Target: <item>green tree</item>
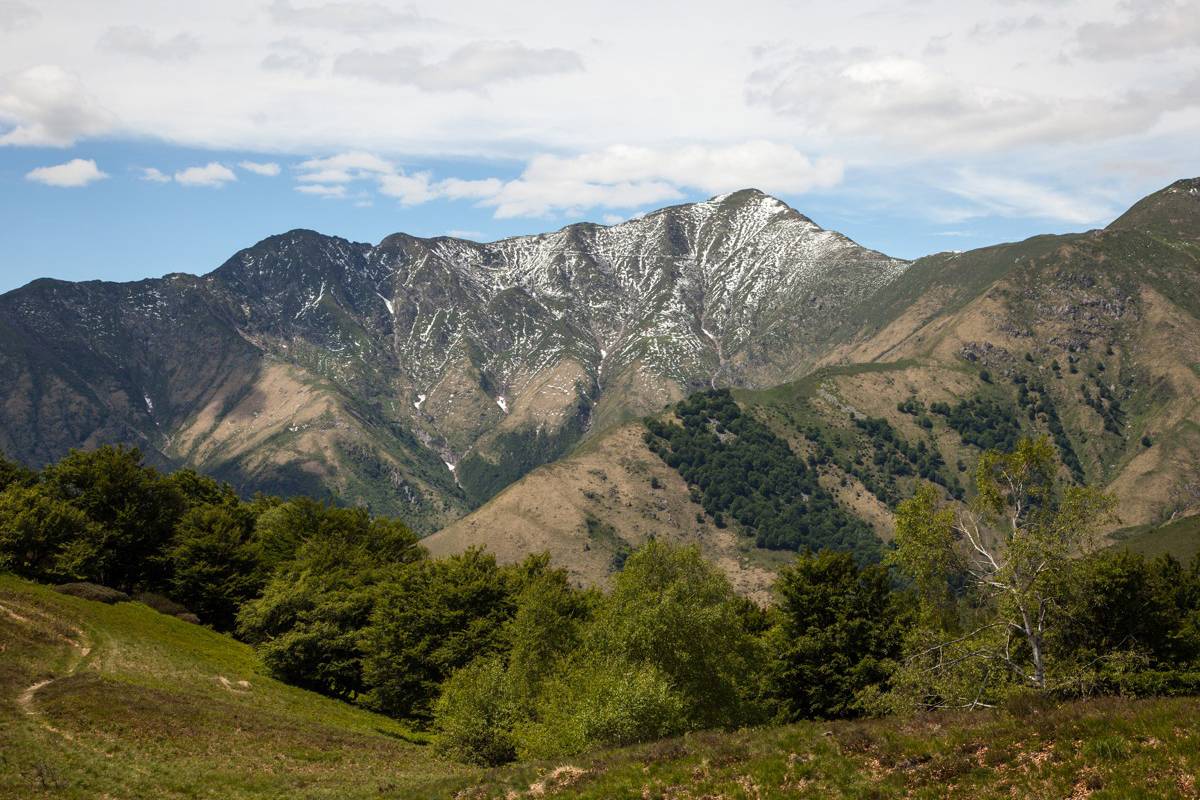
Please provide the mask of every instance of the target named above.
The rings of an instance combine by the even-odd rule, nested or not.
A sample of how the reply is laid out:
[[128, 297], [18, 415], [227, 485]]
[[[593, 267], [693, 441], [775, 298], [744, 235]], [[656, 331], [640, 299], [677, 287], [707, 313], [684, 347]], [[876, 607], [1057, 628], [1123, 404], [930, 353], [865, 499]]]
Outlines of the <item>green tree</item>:
[[[989, 451], [981, 455], [977, 472], [978, 495], [972, 506], [960, 513], [939, 506], [936, 492], [925, 488], [898, 508], [895, 561], [913, 580], [922, 602], [922, 629], [910, 642], [908, 664], [918, 673], [934, 676], [939, 673], [960, 678], [930, 692], [931, 705], [975, 705], [981, 703], [986, 688], [980, 684], [1000, 672], [1040, 691], [1048, 687], [1049, 632], [1063, 621], [1061, 611], [1068, 592], [1068, 578], [1073, 558], [1094, 550], [1097, 522], [1111, 509], [1112, 499], [1097, 491], [1073, 485], [1063, 487], [1057, 479], [1054, 450], [1048, 438], [1022, 439], [1012, 453]], [[976, 600], [972, 619], [954, 619], [953, 604], [948, 601], [950, 583], [958, 577]]]
[[514, 695], [526, 710], [531, 706], [542, 685], [580, 645], [584, 628], [599, 600], [596, 592], [575, 590], [569, 583], [566, 572], [562, 570], [549, 570], [530, 581], [515, 599], [515, 611], [506, 633], [509, 648], [508, 667]]
[[0, 493], [13, 484], [27, 486], [32, 485], [38, 478], [37, 473], [18, 463], [7, 458], [0, 452]]
[[517, 569], [500, 569], [492, 555], [475, 548], [449, 558], [415, 562], [381, 586], [369, 625], [363, 630], [364, 676], [371, 689], [370, 703], [376, 708], [393, 716], [428, 719], [441, 683], [455, 671], [480, 656], [503, 651], [505, 626], [514, 614]]
[[779, 621], [767, 637], [771, 663], [768, 684], [769, 696], [779, 705], [781, 716], [788, 720], [817, 717], [843, 717], [862, 712], [860, 699], [865, 691], [883, 691], [901, 651], [903, 626], [907, 620], [901, 599], [893, 593], [887, 568], [877, 565], [859, 567], [850, 554], [824, 551], [818, 554], [804, 553], [780, 573], [774, 586], [779, 599]]
[[261, 522], [256, 529], [254, 543], [261, 553], [273, 542], [285, 541], [263, 565], [276, 564], [261, 597], [244, 604], [237, 615], [238, 635], [255, 644], [272, 674], [288, 682], [348, 700], [364, 693], [362, 632], [369, 622], [378, 597], [378, 585], [395, 580], [407, 565], [426, 557], [415, 535], [397, 519], [373, 518], [364, 510], [335, 508], [304, 499], [281, 505], [306, 524], [293, 530], [286, 527], [286, 522], [276, 518], [270, 535], [280, 538], [264, 541]]
[[761, 653], [754, 638], [745, 630], [739, 599], [726, 578], [693, 547], [678, 548], [653, 540], [630, 556], [585, 636], [585, 645], [596, 664], [612, 660], [630, 664], [648, 664], [666, 679], [684, 701], [686, 719], [695, 727], [731, 726], [753, 721], [759, 713], [752, 699], [761, 665]]
[[520, 716], [512, 694], [510, 677], [503, 658], [495, 654], [479, 658], [452, 674], [443, 685], [441, 694], [434, 706], [434, 726], [437, 749], [443, 754], [460, 761], [486, 766], [494, 766], [513, 760], [517, 755], [514, 730]]
[[240, 505], [195, 506], [184, 515], [177, 527], [168, 556], [171, 568], [170, 588], [172, 597], [219, 630], [232, 630], [240, 605], [259, 594], [265, 582], [265, 574], [253, 542], [254, 518], [250, 509]]
[[15, 482], [0, 494], [0, 570], [10, 570], [26, 577], [47, 581], [95, 579], [91, 570], [96, 561], [96, 551], [103, 537], [101, 529], [80, 510], [54, 497], [44, 485]]
[[588, 653], [550, 680], [543, 689], [534, 720], [517, 727], [518, 752], [525, 758], [548, 758], [575, 754], [603, 746], [620, 746], [679, 734], [695, 726], [688, 713], [689, 700], [680, 693], [669, 676], [652, 663], [633, 661], [614, 654]]
[[43, 471], [42, 481], [52, 495], [75, 506], [102, 529], [102, 538], [86, 571], [95, 581], [124, 590], [163, 587], [167, 574], [164, 552], [170, 543], [175, 526], [186, 507], [180, 491], [153, 469], [144, 465], [140, 451], [135, 448], [105, 446], [89, 452], [75, 450]]

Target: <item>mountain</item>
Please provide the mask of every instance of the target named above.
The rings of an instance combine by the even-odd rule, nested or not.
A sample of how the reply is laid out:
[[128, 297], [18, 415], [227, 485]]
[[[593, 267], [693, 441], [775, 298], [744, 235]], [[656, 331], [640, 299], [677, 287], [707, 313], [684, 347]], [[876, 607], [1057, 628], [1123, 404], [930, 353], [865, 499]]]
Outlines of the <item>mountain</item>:
[[[1200, 179], [1177, 182], [1139, 202], [1105, 229], [921, 258], [849, 310], [841, 327], [827, 333], [826, 350], [803, 378], [766, 389], [735, 392], [743, 411], [766, 425], [818, 471], [820, 484], [885, 540], [891, 537], [895, 505], [923, 478], [943, 484], [946, 496], [969, 500], [975, 459], [984, 447], [1001, 446], [1018, 435], [1046, 434], [1056, 442], [1065, 478], [1105, 488], [1118, 498], [1117, 512], [1105, 530], [1124, 543], [1132, 535], [1153, 537], [1158, 526], [1200, 511], [1200, 299]], [[506, 559], [545, 549], [583, 581], [602, 581], [613, 554], [650, 536], [699, 543], [751, 594], [770, 582], [761, 573], [782, 562], [781, 553], [755, 548], [755, 529], [737, 522], [719, 531], [691, 488], [649, 447], [637, 422], [610, 430], [562, 460], [532, 472], [480, 508], [426, 540], [436, 554], [482, 544]], [[1173, 535], [1177, 551], [1186, 555], [1197, 548]], [[609, 523], [622, 540], [596, 535]], [[670, 409], [659, 416], [668, 423], [678, 421]]]
[[300, 230], [263, 240], [202, 278], [179, 274], [133, 283], [39, 281], [0, 297], [0, 451], [39, 466], [74, 448], [115, 441], [136, 444], [158, 463], [195, 466], [250, 491], [307, 492], [406, 516], [419, 530], [435, 530], [484, 502], [529, 470], [563, 455], [584, 438], [710, 385], [765, 387], [801, 377], [826, 353], [853, 310], [906, 273], [907, 263], [864, 248], [758, 191], [745, 190], [700, 203], [667, 208], [614, 227], [579, 223], [553, 233], [483, 244], [448, 238], [423, 239], [396, 233], [374, 247]]

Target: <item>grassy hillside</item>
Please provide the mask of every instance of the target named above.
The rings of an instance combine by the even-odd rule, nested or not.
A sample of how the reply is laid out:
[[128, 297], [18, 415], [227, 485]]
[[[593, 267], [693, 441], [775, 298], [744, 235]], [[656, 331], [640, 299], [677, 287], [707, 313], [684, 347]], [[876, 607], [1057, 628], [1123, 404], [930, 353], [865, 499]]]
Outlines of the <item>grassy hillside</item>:
[[1114, 547], [1124, 547], [1148, 557], [1154, 557], [1167, 553], [1186, 563], [1200, 552], [1200, 516], [1190, 516], [1159, 526], [1141, 526], [1118, 531], [1113, 534]]
[[705, 733], [558, 762], [529, 763], [488, 771], [439, 762], [414, 734], [392, 721], [264, 678], [249, 647], [132, 602], [110, 606], [65, 596], [29, 582], [0, 576], [0, 797], [210, 798], [528, 798], [552, 796], [589, 798], [996, 797], [1195, 798], [1200, 758], [1200, 700], [1103, 700], [1055, 706], [1026, 703], [1001, 711], [853, 722], [813, 723], [724, 734]]
[[0, 797], [122, 798], [175, 797], [338, 798], [442, 795], [466, 778], [465, 769], [436, 761], [411, 731], [391, 720], [266, 678], [252, 649], [227, 637], [159, 613], [139, 603], [103, 604], [58, 594], [49, 588], [0, 575]]

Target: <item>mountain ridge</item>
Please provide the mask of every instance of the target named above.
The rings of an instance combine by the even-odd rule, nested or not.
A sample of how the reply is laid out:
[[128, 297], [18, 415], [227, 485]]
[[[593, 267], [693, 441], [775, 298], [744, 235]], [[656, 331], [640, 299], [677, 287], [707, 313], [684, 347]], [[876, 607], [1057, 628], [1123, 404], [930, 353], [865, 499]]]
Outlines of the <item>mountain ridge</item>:
[[49, 461], [69, 448], [112, 440], [140, 443], [155, 460], [206, 468], [248, 489], [319, 491], [327, 483], [343, 499], [418, 518], [416, 525], [428, 530], [480, 503], [529, 469], [556, 457], [589, 432], [644, 413], [704, 385], [764, 385], [797, 375], [816, 354], [841, 313], [908, 265], [824, 229], [785, 204], [753, 189], [662, 209], [615, 226], [578, 223], [550, 233], [485, 242], [394, 234], [371, 246], [301, 228], [263, 239], [201, 277], [182, 274], [124, 283], [33, 283], [0, 297], [0, 323], [13, 332], [0, 363], [13, 388], [4, 397], [0, 447], [29, 462]]

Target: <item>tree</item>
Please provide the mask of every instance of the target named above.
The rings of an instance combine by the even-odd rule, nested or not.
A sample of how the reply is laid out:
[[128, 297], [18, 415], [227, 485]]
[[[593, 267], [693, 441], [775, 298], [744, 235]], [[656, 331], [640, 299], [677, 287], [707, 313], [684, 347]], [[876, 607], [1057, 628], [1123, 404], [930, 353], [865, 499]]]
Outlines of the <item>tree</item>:
[[727, 578], [702, 556], [697, 547], [678, 548], [653, 540], [631, 555], [585, 636], [584, 647], [596, 660], [615, 659], [625, 663], [650, 665], [665, 678], [685, 702], [685, 718], [696, 728], [730, 726], [751, 722], [758, 714], [752, 700], [761, 663], [756, 641], [744, 628], [741, 606]]
[[512, 694], [510, 677], [503, 659], [495, 654], [477, 659], [448, 678], [434, 707], [435, 742], [440, 752], [454, 759], [483, 766], [494, 766], [513, 760], [517, 754], [514, 732], [519, 716]]
[[261, 597], [241, 606], [236, 624], [240, 636], [257, 645], [266, 666], [281, 680], [349, 700], [364, 693], [362, 632], [371, 619], [379, 594], [378, 585], [395, 580], [407, 565], [426, 557], [415, 535], [398, 520], [375, 518], [360, 509], [339, 509], [304, 499], [283, 504], [264, 535], [261, 517], [253, 543], [264, 555], [261, 564], [275, 567]]
[[96, 551], [102, 538], [102, 530], [77, 508], [55, 497], [41, 484], [26, 485], [18, 482], [10, 485], [0, 495], [0, 570], [7, 569], [29, 578], [50, 581], [92, 579], [96, 577], [91, 571], [96, 561]]
[[888, 569], [876, 564], [860, 568], [850, 554], [822, 550], [820, 554], [804, 553], [780, 573], [776, 582], [779, 621], [767, 637], [771, 661], [768, 683], [768, 695], [779, 705], [783, 719], [843, 717], [861, 713], [860, 697], [864, 692], [883, 690], [899, 656], [906, 615], [899, 595], [893, 593]]
[[493, 555], [474, 548], [449, 558], [416, 562], [382, 584], [369, 623], [362, 634], [364, 676], [371, 689], [370, 703], [380, 711], [394, 716], [428, 719], [441, 683], [452, 673], [480, 656], [499, 652], [503, 649], [505, 624], [513, 617], [517, 570], [499, 568]]
[[[983, 681], [996, 664], [1021, 683], [1042, 691], [1048, 686], [1048, 632], [1061, 622], [1072, 559], [1095, 548], [1096, 523], [1112, 506], [1112, 498], [1090, 488], [1058, 485], [1053, 447], [1047, 437], [1020, 440], [1012, 454], [989, 451], [981, 455], [977, 472], [978, 497], [969, 508], [959, 513], [939, 506], [936, 491], [926, 487], [899, 507], [894, 561], [912, 578], [922, 600], [924, 631], [939, 630], [942, 634], [919, 639], [924, 649], [910, 653], [910, 661], [932, 673], [955, 668], [972, 669], [983, 663]], [[977, 600], [972, 628], [956, 627], [948, 588], [957, 576]], [[972, 698], [938, 698], [939, 704], [980, 704], [983, 689]], [[954, 648], [955, 656], [946, 659], [947, 648]]]
[[197, 614], [205, 622], [220, 630], [229, 630], [233, 627], [239, 607], [260, 592], [265, 581], [265, 574], [252, 539], [255, 519], [249, 509], [239, 505], [196, 506], [184, 515], [176, 529], [173, 543], [168, 553], [171, 570], [170, 586], [172, 597]]
[[37, 473], [22, 465], [5, 457], [1, 452], [0, 454], [0, 492], [15, 484], [26, 486], [32, 485], [37, 479]]
[[93, 562], [87, 565], [87, 572], [97, 582], [124, 590], [139, 588], [160, 589], [165, 583], [167, 568], [163, 553], [170, 543], [175, 525], [185, 509], [184, 498], [178, 489], [153, 469], [144, 465], [140, 451], [135, 448], [105, 446], [92, 451], [73, 450], [65, 458], [43, 470], [42, 482], [53, 496], [74, 506], [100, 527], [102, 534]]

